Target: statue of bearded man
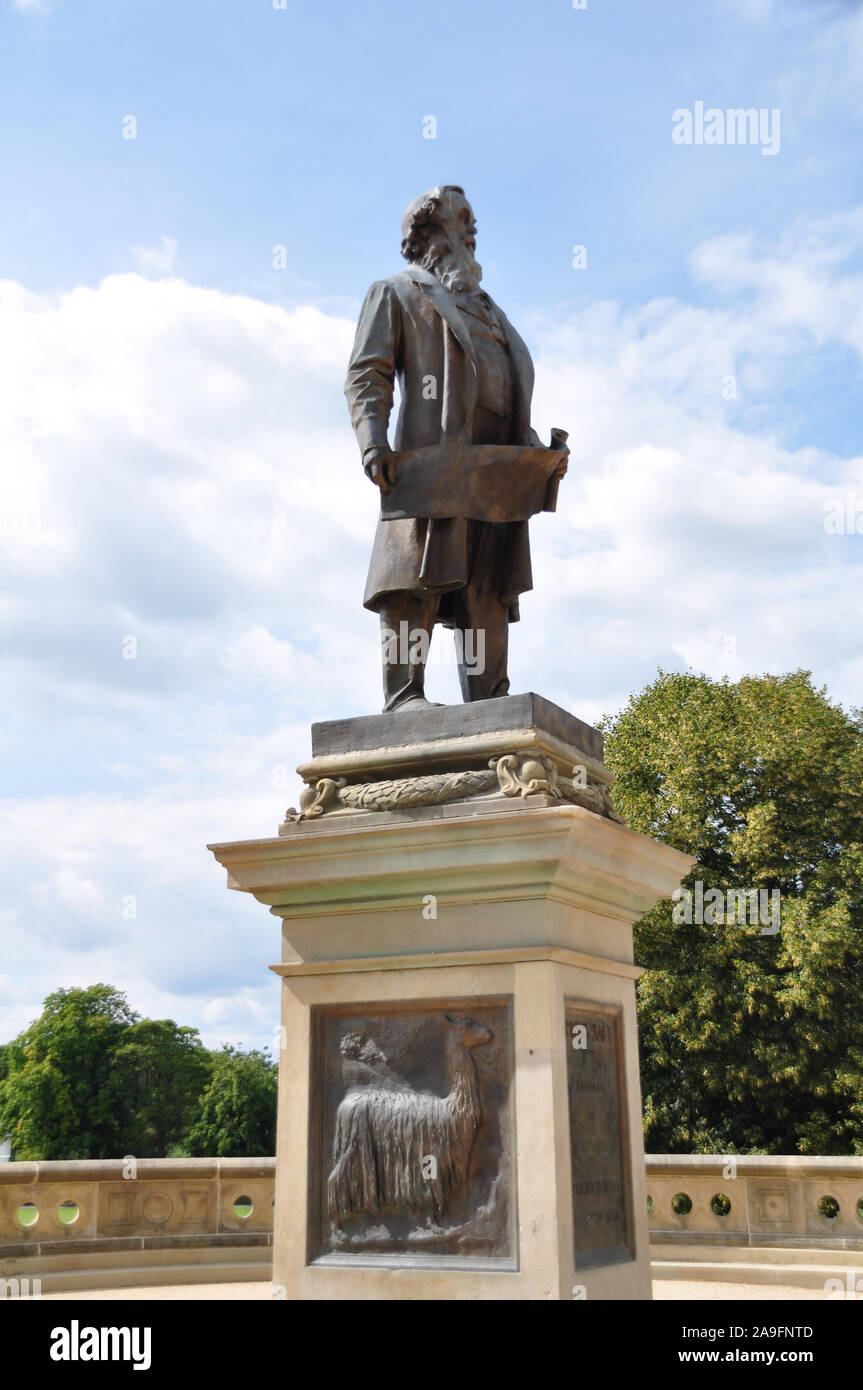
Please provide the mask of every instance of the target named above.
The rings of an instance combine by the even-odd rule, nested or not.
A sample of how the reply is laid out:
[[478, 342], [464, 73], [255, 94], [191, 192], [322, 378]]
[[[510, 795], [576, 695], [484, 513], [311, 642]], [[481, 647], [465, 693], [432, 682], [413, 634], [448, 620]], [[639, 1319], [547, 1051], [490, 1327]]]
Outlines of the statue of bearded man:
[[[397, 463], [387, 439], [396, 378], [402, 400], [393, 438], [396, 451], [441, 444], [543, 446], [529, 422], [534, 371], [526, 345], [488, 294], [479, 288], [483, 270], [475, 258], [477, 222], [461, 187], [446, 184], [422, 195], [409, 205], [402, 220], [402, 253], [408, 268], [371, 286], [360, 313], [345, 389], [366, 475], [384, 493], [395, 484]], [[532, 587], [527, 521], [493, 522], [456, 516], [448, 519], [410, 518], [378, 521], [365, 594], [364, 607], [379, 613], [382, 628], [385, 711], [429, 705], [424, 694], [425, 660], [435, 623], [455, 629], [460, 685], [465, 702], [507, 695], [508, 623], [519, 620], [518, 595]], [[566, 472], [565, 454], [556, 476]]]

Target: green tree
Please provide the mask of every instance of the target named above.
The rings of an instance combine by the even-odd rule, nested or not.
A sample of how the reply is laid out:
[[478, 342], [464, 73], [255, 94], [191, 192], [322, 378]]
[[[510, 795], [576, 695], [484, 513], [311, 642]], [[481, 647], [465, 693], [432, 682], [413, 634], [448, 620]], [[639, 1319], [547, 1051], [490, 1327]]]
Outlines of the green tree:
[[111, 1083], [123, 1133], [124, 1151], [142, 1157], [165, 1157], [170, 1148], [183, 1140], [197, 1113], [197, 1103], [212, 1071], [213, 1057], [203, 1046], [196, 1029], [178, 1025], [172, 1020], [140, 1019], [126, 1030], [114, 1053]]
[[111, 1073], [115, 1048], [126, 1030], [138, 1020], [122, 993], [103, 983], [86, 988], [60, 989], [46, 998], [41, 1016], [6, 1047], [7, 1077], [0, 1082], [0, 1133], [10, 1133], [16, 1158], [36, 1160], [110, 1157], [123, 1152], [118, 1115], [114, 1106]]
[[225, 1045], [215, 1059], [211, 1078], [200, 1099], [197, 1119], [189, 1135], [189, 1147], [191, 1155], [229, 1157], [249, 1157], [268, 1156], [275, 1153], [276, 1104], [278, 1068], [275, 1062], [258, 1050], [244, 1051]]
[[863, 797], [863, 723], [859, 712], [847, 713], [814, 688], [807, 672], [716, 682], [698, 674], [661, 674], [605, 727], [607, 762], [616, 775], [615, 801], [631, 828], [673, 844], [697, 861], [685, 887], [781, 891], [780, 930], [771, 935], [725, 911], [715, 922], [675, 922], [671, 902], [660, 903], [636, 924], [636, 959], [649, 969], [637, 987], [647, 1148], [668, 1152], [863, 1153]]

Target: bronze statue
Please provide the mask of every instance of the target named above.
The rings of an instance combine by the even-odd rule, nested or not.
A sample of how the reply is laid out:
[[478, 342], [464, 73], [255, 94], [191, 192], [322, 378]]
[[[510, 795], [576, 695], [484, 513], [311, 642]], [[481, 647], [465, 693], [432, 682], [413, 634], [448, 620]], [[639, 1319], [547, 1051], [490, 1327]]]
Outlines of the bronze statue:
[[[527, 517], [542, 509], [554, 510], [557, 487], [567, 468], [566, 433], [553, 430], [551, 448], [545, 448], [529, 424], [534, 369], [526, 346], [496, 304], [479, 286], [483, 271], [475, 258], [476, 219], [461, 187], [446, 184], [424, 194], [409, 205], [402, 221], [402, 253], [408, 268], [371, 286], [361, 311], [345, 387], [365, 472], [381, 491], [382, 513], [377, 528], [363, 605], [381, 615], [385, 711], [429, 704], [424, 695], [425, 660], [435, 623], [455, 629], [461, 691], [465, 702], [507, 695], [508, 623], [519, 619], [518, 596], [532, 587]], [[392, 451], [386, 437], [397, 378], [401, 401]]]

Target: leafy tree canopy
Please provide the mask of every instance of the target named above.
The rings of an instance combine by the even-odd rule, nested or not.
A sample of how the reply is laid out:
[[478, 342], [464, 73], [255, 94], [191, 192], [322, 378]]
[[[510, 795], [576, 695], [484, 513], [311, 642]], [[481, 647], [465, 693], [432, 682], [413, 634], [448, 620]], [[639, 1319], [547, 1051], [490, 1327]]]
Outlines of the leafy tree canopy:
[[276, 1098], [278, 1069], [276, 1064], [262, 1052], [252, 1050], [243, 1052], [226, 1045], [216, 1057], [211, 1079], [201, 1098], [198, 1118], [189, 1136], [189, 1147], [192, 1155], [225, 1157], [242, 1156], [266, 1156], [275, 1153]]
[[780, 891], [780, 926], [776, 934], [762, 934], [761, 925], [726, 911], [715, 922], [676, 922], [670, 902], [660, 903], [636, 924], [636, 960], [649, 968], [638, 989], [647, 1148], [666, 1152], [863, 1153], [863, 797], [863, 719], [834, 705], [805, 672], [716, 682], [702, 675], [659, 673], [658, 678], [605, 725], [607, 762], [616, 775], [615, 802], [631, 828], [670, 843], [697, 860], [685, 887]]
[[213, 1057], [203, 1046], [196, 1030], [168, 1020], [140, 1019], [127, 1029], [114, 1053], [111, 1081], [128, 1152], [141, 1157], [165, 1157], [172, 1146], [181, 1144], [196, 1114], [198, 1100], [212, 1072]]
[[275, 1115], [276, 1065], [261, 1053], [227, 1048], [216, 1054], [203, 1047], [196, 1030], [168, 1020], [141, 1019], [129, 1006], [124, 995], [107, 984], [57, 991], [46, 998], [41, 1016], [16, 1039], [0, 1048], [0, 1136], [11, 1133], [14, 1158], [35, 1160], [166, 1156], [170, 1152], [190, 1152], [190, 1135], [205, 1136], [192, 1152], [205, 1155], [264, 1156], [275, 1152]]
[[0, 1084], [0, 1131], [11, 1133], [15, 1158], [52, 1159], [104, 1158], [114, 1155], [120, 1142], [117, 1116], [112, 1103], [111, 1069], [114, 1050], [124, 1032], [138, 1019], [122, 994], [104, 983], [84, 988], [60, 989], [46, 998], [41, 1016], [7, 1046], [7, 1076]]

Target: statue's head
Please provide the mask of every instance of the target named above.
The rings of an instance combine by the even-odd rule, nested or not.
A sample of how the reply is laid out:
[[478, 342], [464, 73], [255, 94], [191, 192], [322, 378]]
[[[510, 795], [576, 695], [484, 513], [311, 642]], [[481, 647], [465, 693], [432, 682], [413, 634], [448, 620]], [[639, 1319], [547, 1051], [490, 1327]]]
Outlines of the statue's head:
[[402, 254], [406, 260], [433, 272], [447, 288], [456, 291], [476, 288], [482, 279], [482, 268], [475, 258], [476, 224], [473, 212], [461, 186], [443, 185], [428, 191], [410, 203], [402, 219]]
[[354, 1033], [348, 1033], [342, 1039], [340, 1045], [340, 1051], [346, 1057], [356, 1058], [359, 1057], [363, 1041], [362, 1035]]
[[372, 1039], [358, 1033], [347, 1033], [340, 1042], [340, 1050], [343, 1056], [363, 1061], [368, 1063], [386, 1061], [386, 1056]]

